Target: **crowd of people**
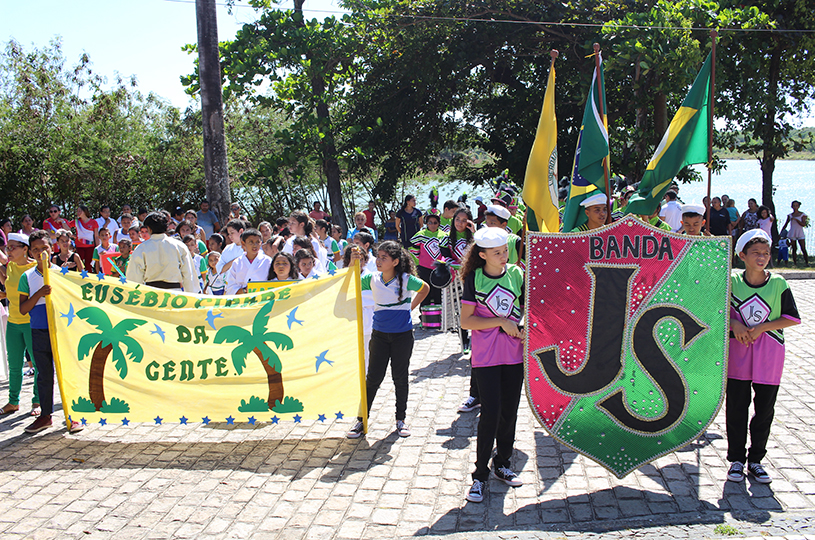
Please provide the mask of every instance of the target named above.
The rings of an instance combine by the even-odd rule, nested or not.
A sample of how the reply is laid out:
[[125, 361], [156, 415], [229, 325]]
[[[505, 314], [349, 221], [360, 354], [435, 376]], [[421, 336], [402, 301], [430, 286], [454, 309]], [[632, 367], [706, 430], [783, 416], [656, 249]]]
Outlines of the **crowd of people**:
[[[164, 289], [215, 295], [245, 294], [253, 282], [317, 279], [358, 261], [361, 265], [368, 412], [390, 364], [396, 395], [395, 431], [404, 438], [410, 435], [407, 419], [409, 366], [414, 340], [411, 312], [417, 307], [440, 304], [442, 290], [454, 274], [461, 289], [458, 307], [463, 350], [471, 365], [470, 394], [458, 410], [463, 413], [480, 409], [475, 470], [466, 499], [480, 503], [489, 474], [512, 487], [523, 483], [511, 466], [516, 421], [523, 379], [524, 242], [524, 206], [516, 188], [502, 182], [488, 204], [479, 195], [473, 212], [464, 197], [439, 204], [435, 189], [426, 212], [418, 208], [416, 197], [410, 194], [378, 226], [375, 201], [353, 216], [353, 228], [344, 232], [316, 201], [310, 211], [296, 210], [273, 221], [250, 224], [238, 203], [231, 204], [229, 215], [221, 219], [205, 200], [197, 210], [152, 211], [123, 205], [118, 218], [112, 217], [110, 207], [104, 205], [95, 219], [87, 207], [79, 205], [73, 220], [62, 216], [62, 209], [53, 205], [39, 230], [31, 216], [24, 216], [17, 229], [8, 219], [0, 223], [2, 297], [8, 312], [6, 339], [10, 378], [8, 402], [0, 411], [0, 415], [17, 413], [25, 359], [34, 359], [36, 382], [31, 415], [37, 418], [25, 430], [32, 434], [52, 426], [54, 369], [44, 302], [51, 289], [43, 282], [45, 253], [52, 269], [110, 275]], [[681, 204], [678, 185], [666, 192], [665, 203], [641, 219], [659, 228], [689, 235], [731, 235], [746, 271], [733, 273], [732, 334], [728, 372], [727, 413], [729, 480], [742, 481], [746, 470], [762, 483], [771, 481], [762, 465], [783, 361], [783, 328], [799, 322], [795, 303], [783, 277], [765, 271], [770, 261], [773, 215], [752, 198], [742, 214], [727, 195], [697, 204]], [[585, 223], [568, 232], [592, 231], [623, 215], [634, 189], [622, 189], [611, 203], [602, 192], [582, 200]], [[778, 259], [788, 246], [796, 263], [798, 246], [808, 264], [803, 229], [809, 222], [796, 200], [782, 228]], [[738, 293], [760, 295], [772, 311], [760, 320], [751, 320], [738, 310]], [[746, 447], [751, 385], [757, 397], [749, 456]], [[350, 439], [365, 435], [361, 416], [347, 434]], [[501, 287], [500, 303], [490, 293]], [[69, 430], [82, 430], [75, 421]]]

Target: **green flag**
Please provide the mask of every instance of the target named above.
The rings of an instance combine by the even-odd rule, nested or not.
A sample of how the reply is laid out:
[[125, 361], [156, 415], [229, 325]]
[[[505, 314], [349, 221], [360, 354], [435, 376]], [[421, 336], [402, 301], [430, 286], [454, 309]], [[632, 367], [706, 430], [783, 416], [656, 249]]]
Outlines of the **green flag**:
[[710, 88], [712, 65], [712, 56], [709, 54], [691, 89], [673, 119], [647, 167], [639, 186], [638, 192], [632, 196], [626, 209], [626, 213], [650, 215], [656, 210], [674, 178], [685, 166], [708, 162], [709, 139], [711, 130], [709, 122]]
[[[590, 89], [578, 138], [569, 193], [563, 215], [562, 232], [568, 232], [588, 221], [580, 204], [586, 197], [594, 194], [598, 190], [605, 192], [604, 160], [609, 159], [609, 146], [604, 85], [604, 74], [601, 56], [599, 74], [594, 70]], [[603, 114], [599, 114], [602, 108]]]

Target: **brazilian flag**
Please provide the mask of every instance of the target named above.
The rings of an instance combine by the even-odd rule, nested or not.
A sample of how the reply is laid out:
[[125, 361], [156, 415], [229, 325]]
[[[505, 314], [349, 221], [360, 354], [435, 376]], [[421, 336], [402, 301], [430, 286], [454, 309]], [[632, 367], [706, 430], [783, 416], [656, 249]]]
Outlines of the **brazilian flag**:
[[604, 161], [608, 163], [609, 157], [609, 144], [604, 83], [604, 74], [601, 56], [599, 74], [594, 70], [578, 138], [574, 160], [572, 178], [569, 188], [569, 193], [563, 215], [562, 232], [568, 232], [588, 221], [580, 204], [583, 200], [599, 191], [605, 193]]
[[686, 166], [708, 162], [709, 140], [711, 129], [709, 116], [712, 61], [712, 54], [709, 54], [688, 94], [673, 119], [648, 165], [639, 186], [638, 192], [632, 196], [625, 212], [650, 216], [661, 202], [674, 177]]

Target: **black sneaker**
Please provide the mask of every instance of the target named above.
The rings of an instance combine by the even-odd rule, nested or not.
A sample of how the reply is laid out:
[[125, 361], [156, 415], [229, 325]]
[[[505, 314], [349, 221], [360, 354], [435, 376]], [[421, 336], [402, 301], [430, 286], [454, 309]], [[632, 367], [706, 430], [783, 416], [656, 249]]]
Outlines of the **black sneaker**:
[[760, 463], [748, 463], [747, 468], [749, 472], [754, 478], [758, 483], [768, 484], [772, 482], [772, 480], [770, 476], [763, 467]]
[[516, 473], [510, 469], [506, 467], [499, 467], [494, 469], [493, 470], [493, 475], [498, 479], [502, 481], [508, 485], [512, 487], [517, 487], [522, 485], [523, 483]]
[[465, 401], [458, 409], [459, 412], [469, 412], [481, 407], [480, 399], [475, 397], [470, 396]]
[[466, 500], [478, 503], [483, 501], [483, 491], [484, 483], [475, 479], [467, 495], [466, 496]]
[[347, 432], [346, 437], [350, 439], [356, 439], [361, 437], [364, 433], [364, 427], [362, 421], [357, 421], [353, 428]]
[[744, 473], [744, 464], [740, 462], [736, 461], [731, 463], [731, 465], [727, 475], [727, 480], [734, 482], [742, 482], [745, 476]]

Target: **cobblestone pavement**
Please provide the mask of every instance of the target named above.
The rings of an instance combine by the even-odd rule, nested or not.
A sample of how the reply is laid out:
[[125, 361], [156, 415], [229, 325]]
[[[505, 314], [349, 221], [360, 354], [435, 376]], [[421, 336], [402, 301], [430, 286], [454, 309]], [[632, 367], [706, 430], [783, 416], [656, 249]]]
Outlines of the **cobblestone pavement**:
[[[656, 538], [783, 537], [787, 539], [815, 538], [815, 364], [813, 353], [815, 280], [791, 282], [805, 324], [788, 330], [787, 362], [766, 462], [775, 479], [771, 485], [726, 483], [724, 415], [720, 414], [705, 435], [684, 449], [661, 458], [620, 480], [589, 460], [554, 442], [536, 423], [522, 399], [514, 464], [526, 484], [513, 489], [491, 480], [483, 504], [465, 503], [474, 458], [476, 414], [455, 412], [468, 393], [469, 365], [459, 358], [456, 335], [418, 332], [413, 356], [409, 416], [413, 436], [401, 440], [394, 432], [392, 383], [386, 381], [375, 402], [368, 436], [354, 442], [343, 437], [351, 422], [279, 425], [173, 424], [92, 425], [78, 435], [67, 435], [63, 425], [30, 437], [22, 431], [31, 418], [20, 412], [0, 421], [0, 538], [316, 538], [385, 538], [443, 534], [455, 539], [554, 538]], [[22, 403], [30, 404], [31, 378], [26, 378]]]

